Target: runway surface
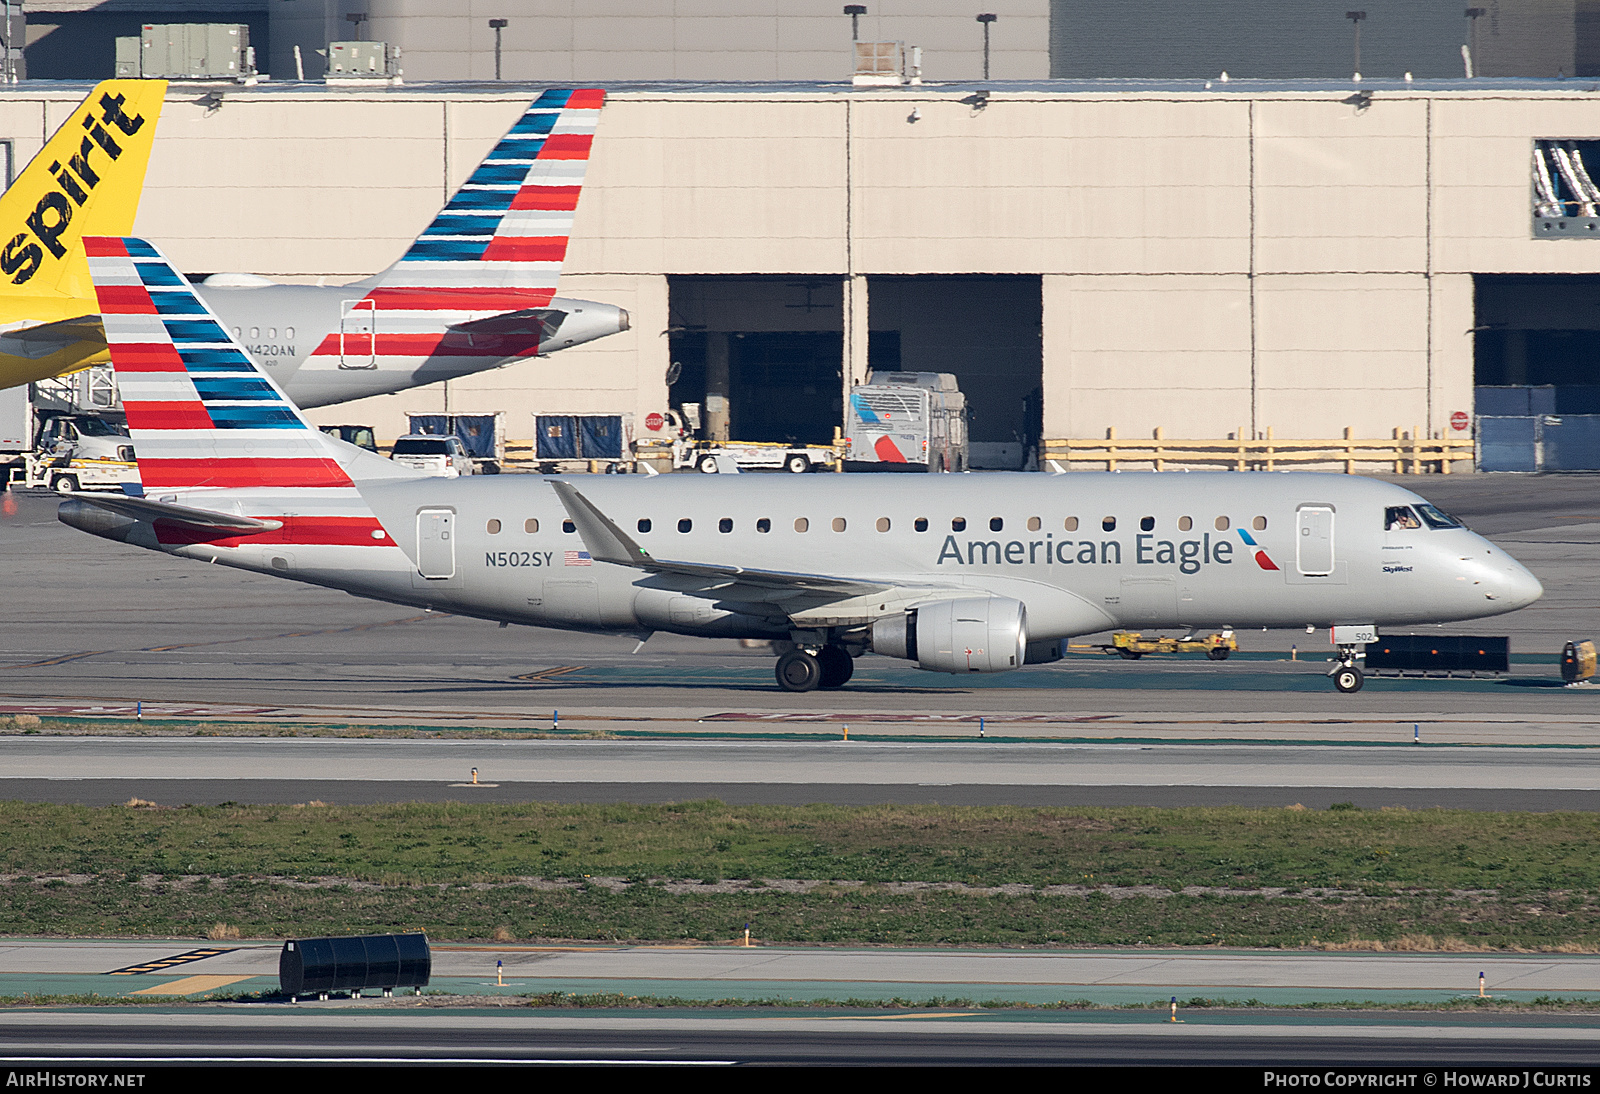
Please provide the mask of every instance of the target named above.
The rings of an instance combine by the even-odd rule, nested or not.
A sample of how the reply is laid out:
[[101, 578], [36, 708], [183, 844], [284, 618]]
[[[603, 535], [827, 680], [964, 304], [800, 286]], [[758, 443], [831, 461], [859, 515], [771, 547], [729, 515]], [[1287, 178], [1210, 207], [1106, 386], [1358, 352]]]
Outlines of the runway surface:
[[[1282, 951], [839, 949], [752, 946], [484, 945], [434, 944], [432, 990], [467, 996], [612, 993], [688, 999], [868, 1000], [958, 998], [1043, 1004], [1081, 1000], [1103, 1005], [1141, 1005], [1168, 999], [1253, 1000], [1271, 1005], [1346, 1002], [1408, 1003], [1439, 1002], [1476, 996], [1481, 972], [1490, 996], [1515, 1002], [1548, 996], [1600, 999], [1600, 957], [1559, 954], [1327, 953]], [[0, 939], [0, 996], [42, 993], [196, 997], [215, 992], [275, 992], [281, 943], [180, 940]]]
[[1447, 806], [1483, 809], [1600, 809], [1600, 749], [1494, 747], [1132, 743], [806, 741], [557, 740], [57, 737], [9, 737], [0, 771], [0, 795], [12, 799], [107, 805], [138, 797], [168, 805], [230, 801], [352, 803], [389, 800], [572, 801], [720, 799], [733, 802], [938, 802], [948, 804], [1258, 804]]
[[[1289, 1065], [1589, 1065], [1600, 1048], [1600, 1016], [1567, 1014], [1410, 1013], [1392, 1010], [1284, 1010], [1285, 1005], [1358, 1001], [1386, 1005], [1448, 1001], [1475, 995], [1480, 971], [1492, 997], [1514, 1001], [1600, 997], [1600, 958], [1569, 955], [1336, 954], [1206, 951], [934, 951], [713, 947], [438, 945], [430, 989], [479, 1000], [474, 1009], [410, 998], [219, 1004], [185, 1008], [9, 1010], [0, 1012], [0, 1065], [79, 1061], [134, 1066], [150, 1061], [643, 1062], [707, 1063], [1212, 1063]], [[214, 992], [273, 992], [279, 945], [247, 942], [0, 939], [0, 995], [61, 993], [199, 998]], [[548, 992], [782, 1001], [759, 1007], [500, 1011], [482, 1006], [483, 998]], [[1139, 1008], [1176, 996], [1182, 1021], [1171, 1023], [1166, 1009], [984, 1009], [970, 1000], [1048, 1005], [1064, 999]], [[1250, 1009], [1192, 1005], [1193, 999], [1256, 1001]], [[811, 1011], [782, 1005], [832, 999], [858, 1002]], [[872, 1010], [872, 1001], [922, 1001], [921, 1009]]]
[[931, 1013], [800, 1013], [768, 1010], [719, 1012], [670, 1011], [504, 1014], [477, 1012], [352, 1014], [308, 1013], [309, 1007], [291, 1015], [244, 1008], [216, 1012], [8, 1012], [0, 1016], [0, 1066], [86, 1060], [137, 1074], [142, 1063], [163, 1060], [253, 1062], [299, 1061], [580, 1063], [977, 1065], [1028, 1064], [1318, 1066], [1359, 1073], [1392, 1065], [1433, 1068], [1431, 1087], [1445, 1070], [1479, 1066], [1589, 1069], [1600, 1046], [1600, 1032], [1590, 1019], [1478, 1020], [1475, 1015], [1358, 1017], [1199, 1013], [1174, 1025], [1157, 1013], [1130, 1018], [1063, 1012], [987, 1013], [955, 1009]]

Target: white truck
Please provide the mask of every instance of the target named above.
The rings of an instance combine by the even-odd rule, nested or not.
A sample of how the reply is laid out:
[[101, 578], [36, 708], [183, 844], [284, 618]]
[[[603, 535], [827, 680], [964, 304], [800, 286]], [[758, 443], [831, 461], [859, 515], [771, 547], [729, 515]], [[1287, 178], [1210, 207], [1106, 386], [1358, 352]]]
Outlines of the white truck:
[[122, 426], [96, 414], [50, 413], [36, 414], [28, 385], [0, 390], [0, 465], [4, 470], [3, 482], [29, 488], [46, 488], [65, 493], [86, 490], [121, 491], [124, 485], [140, 483], [132, 441]]
[[651, 415], [647, 423], [661, 422], [654, 428], [665, 429], [670, 439], [640, 441], [635, 454], [639, 460], [652, 465], [666, 457], [665, 447], [670, 444], [670, 463], [673, 470], [695, 470], [709, 474], [748, 470], [781, 470], [798, 473], [831, 467], [837, 457], [834, 448], [826, 445], [805, 445], [777, 442], [751, 442], [696, 440], [692, 434], [700, 428], [699, 404], [687, 404], [682, 411], [669, 410], [660, 415]]
[[703, 473], [712, 474], [723, 470], [730, 459], [738, 470], [783, 470], [795, 474], [830, 467], [836, 456], [830, 446], [806, 446], [778, 443], [750, 442], [701, 442], [680, 440], [673, 443], [673, 469], [695, 469]]

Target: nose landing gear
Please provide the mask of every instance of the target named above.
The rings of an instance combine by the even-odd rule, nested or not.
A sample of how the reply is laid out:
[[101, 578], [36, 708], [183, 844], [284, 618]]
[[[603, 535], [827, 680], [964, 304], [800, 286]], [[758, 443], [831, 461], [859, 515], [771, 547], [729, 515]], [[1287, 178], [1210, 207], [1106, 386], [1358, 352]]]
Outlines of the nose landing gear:
[[1327, 674], [1331, 677], [1337, 691], [1348, 694], [1360, 691], [1364, 683], [1364, 676], [1359, 661], [1364, 655], [1364, 650], [1358, 654], [1358, 647], [1354, 645], [1340, 645], [1334, 668]]

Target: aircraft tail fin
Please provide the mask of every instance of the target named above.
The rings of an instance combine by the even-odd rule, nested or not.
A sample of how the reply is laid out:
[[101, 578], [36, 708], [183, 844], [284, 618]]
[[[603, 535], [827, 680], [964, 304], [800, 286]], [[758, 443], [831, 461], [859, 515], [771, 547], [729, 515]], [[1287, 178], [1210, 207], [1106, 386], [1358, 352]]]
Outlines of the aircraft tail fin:
[[376, 309], [457, 313], [463, 318], [546, 306], [554, 296], [605, 92], [601, 89], [551, 89], [533, 102], [397, 263], [379, 276], [368, 298]]
[[0, 198], [0, 284], [5, 292], [54, 293], [86, 300], [93, 299], [92, 283], [80, 239], [87, 235], [126, 235], [131, 232], [164, 99], [167, 81], [135, 79], [102, 81], [70, 115]]
[[[137, 238], [86, 237], [84, 245], [146, 495], [216, 489], [268, 491], [280, 501], [286, 491], [330, 491], [360, 500], [347, 467], [358, 461], [353, 446], [338, 445], [312, 425], [232, 337], [187, 282], [155, 247]], [[392, 469], [390, 462], [370, 457]]]

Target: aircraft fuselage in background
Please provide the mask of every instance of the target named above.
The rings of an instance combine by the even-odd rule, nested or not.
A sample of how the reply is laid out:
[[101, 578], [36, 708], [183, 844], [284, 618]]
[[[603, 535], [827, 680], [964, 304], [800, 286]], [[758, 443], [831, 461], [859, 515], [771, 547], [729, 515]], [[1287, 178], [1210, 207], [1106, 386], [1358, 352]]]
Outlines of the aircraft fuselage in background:
[[243, 275], [229, 275], [239, 286], [200, 283], [194, 289], [248, 352], [301, 408], [308, 409], [463, 377], [515, 361], [560, 350], [629, 329], [628, 313], [615, 305], [556, 297], [523, 321], [503, 324], [503, 329], [474, 332], [450, 330], [431, 317], [411, 317], [357, 306], [373, 286], [368, 282], [339, 286], [280, 285]]

